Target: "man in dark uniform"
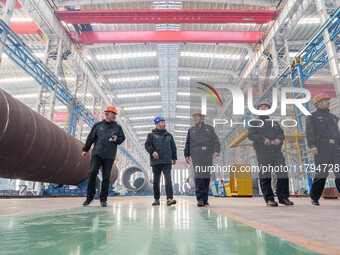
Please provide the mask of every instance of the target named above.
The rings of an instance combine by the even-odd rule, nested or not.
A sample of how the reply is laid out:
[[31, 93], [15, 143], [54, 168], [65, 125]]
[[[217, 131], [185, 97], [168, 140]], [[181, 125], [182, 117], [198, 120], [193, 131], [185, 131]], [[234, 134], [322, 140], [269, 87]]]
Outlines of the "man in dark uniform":
[[[277, 121], [273, 121], [269, 120], [269, 116], [259, 116], [258, 120], [250, 121], [248, 131], [248, 138], [252, 141], [256, 153], [256, 157], [260, 168], [259, 175], [261, 189], [267, 205], [273, 207], [278, 205], [274, 198], [274, 194], [271, 185], [271, 171], [270, 167], [276, 168], [277, 184], [277, 194], [279, 203], [286, 205], [294, 205], [288, 198], [289, 196], [289, 186], [288, 173], [282, 169], [285, 165], [285, 159], [281, 150], [283, 141], [285, 139], [284, 132]], [[271, 108], [270, 104], [266, 102], [262, 102], [257, 108], [259, 110], [267, 110]]]
[[191, 157], [195, 171], [195, 188], [197, 200], [198, 201], [197, 206], [202, 206], [209, 205], [208, 200], [209, 189], [210, 179], [210, 169], [213, 165], [213, 157], [218, 157], [220, 152], [220, 143], [219, 139], [214, 131], [213, 127], [204, 123], [204, 116], [200, 110], [196, 110], [192, 116], [194, 120], [195, 125], [188, 130], [184, 152], [185, 159], [188, 164], [190, 163], [190, 157]]
[[83, 205], [84, 206], [88, 206], [93, 200], [96, 190], [96, 178], [101, 166], [102, 168], [102, 187], [100, 197], [100, 202], [102, 207], [107, 207], [107, 199], [109, 188], [111, 170], [116, 157], [117, 145], [121, 144], [125, 139], [124, 133], [120, 125], [115, 121], [117, 113], [116, 107], [112, 106], [108, 106], [105, 110], [105, 120], [96, 123], [92, 128], [87, 138], [83, 151], [82, 156], [86, 158], [89, 150], [94, 142], [94, 147], [92, 151], [89, 175], [88, 175], [87, 198]]
[[308, 145], [314, 155], [315, 165], [315, 171], [316, 173], [312, 185], [310, 194], [313, 205], [320, 205], [319, 202], [329, 171], [333, 171], [335, 175], [335, 183], [338, 191], [340, 194], [340, 174], [339, 170], [340, 166], [340, 133], [338, 125], [338, 118], [329, 111], [330, 101], [330, 97], [322, 92], [314, 97], [314, 103], [317, 108], [317, 110], [307, 117], [306, 126], [306, 136]]
[[155, 117], [154, 124], [156, 125], [156, 129], [153, 129], [151, 133], [148, 134], [145, 144], [145, 148], [150, 155], [150, 163], [152, 167], [153, 173], [153, 181], [154, 197], [155, 201], [151, 204], [154, 206], [160, 205], [159, 198], [160, 200], [160, 180], [161, 174], [163, 171], [165, 182], [165, 186], [168, 206], [176, 204], [176, 200], [173, 199], [173, 190], [172, 185], [171, 174], [172, 164], [175, 165], [177, 158], [177, 150], [175, 142], [172, 135], [166, 130], [166, 124], [165, 119], [161, 116]]

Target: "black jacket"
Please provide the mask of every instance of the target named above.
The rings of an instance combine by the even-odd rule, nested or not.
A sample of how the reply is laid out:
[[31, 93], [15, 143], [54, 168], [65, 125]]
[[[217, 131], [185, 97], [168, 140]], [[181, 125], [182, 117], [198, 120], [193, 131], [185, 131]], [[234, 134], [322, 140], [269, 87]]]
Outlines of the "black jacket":
[[[145, 148], [150, 155], [150, 162], [151, 166], [155, 165], [166, 164], [172, 164], [172, 160], [177, 160], [177, 150], [175, 142], [172, 135], [168, 132], [165, 130], [153, 129], [151, 133], [148, 134], [145, 144]], [[158, 159], [155, 159], [152, 154], [156, 151], [158, 153], [159, 157]]]
[[195, 156], [195, 155], [199, 156], [201, 155], [202, 147], [205, 147], [206, 155], [210, 157], [214, 152], [220, 153], [220, 142], [218, 137], [215, 132], [213, 127], [204, 123], [203, 123], [200, 129], [198, 125], [193, 126], [189, 129], [187, 133], [185, 149], [184, 150], [184, 156], [186, 157]]
[[335, 114], [330, 113], [328, 109], [317, 108], [317, 110], [307, 117], [306, 124], [306, 136], [309, 149], [310, 148], [318, 146], [320, 138], [329, 139], [336, 139], [340, 143], [340, 132], [338, 126], [338, 119]]
[[[97, 122], [92, 128], [87, 138], [83, 151], [89, 151], [94, 142], [94, 147], [92, 152], [92, 156], [96, 155], [97, 156], [108, 159], [115, 159], [117, 149], [117, 145], [121, 144], [125, 140], [125, 136], [123, 131], [120, 125], [115, 121], [110, 123], [103, 120], [104, 121]], [[109, 140], [113, 135], [117, 135], [117, 142], [109, 142]]]
[[[254, 148], [256, 152], [277, 152], [281, 150], [283, 144], [282, 142], [285, 138], [283, 129], [280, 126], [277, 121], [267, 120], [270, 117], [266, 116], [259, 116], [257, 120], [252, 120], [248, 129], [248, 137], [253, 143]], [[281, 141], [280, 145], [276, 145], [272, 144], [269, 146], [264, 145], [264, 141], [267, 139], [273, 141], [276, 139], [282, 140]], [[262, 120], [264, 124], [261, 127], [262, 123], [260, 120]]]

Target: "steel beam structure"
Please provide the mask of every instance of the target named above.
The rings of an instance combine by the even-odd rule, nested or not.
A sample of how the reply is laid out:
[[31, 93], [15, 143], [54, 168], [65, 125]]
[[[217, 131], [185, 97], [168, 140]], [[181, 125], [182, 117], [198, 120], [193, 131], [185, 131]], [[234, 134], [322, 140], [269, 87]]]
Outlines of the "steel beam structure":
[[259, 42], [264, 34], [264, 31], [84, 31], [80, 34], [75, 31], [70, 31], [69, 34], [74, 43], [81, 44], [120, 43], [248, 43], [246, 44]]
[[[103, 100], [103, 104], [107, 105], [114, 104], [107, 96], [107, 94], [103, 91], [102, 87], [98, 82], [97, 76], [94, 72], [90, 65], [84, 61], [82, 54], [79, 52], [77, 47], [73, 43], [65, 29], [56, 16], [53, 10], [46, 0], [19, 0], [20, 4], [25, 8], [32, 17], [34, 21], [42, 31], [46, 37], [52, 41], [56, 41], [60, 38], [62, 40], [64, 48], [71, 50], [72, 54], [72, 58], [76, 65], [74, 66], [79, 68], [83, 74], [88, 76], [88, 80], [90, 85], [98, 94]], [[117, 120], [123, 128], [126, 133], [126, 137], [132, 137], [134, 142], [134, 146], [138, 151], [142, 158], [140, 160], [145, 167], [147, 163], [148, 156], [143, 148], [136, 142], [137, 140], [136, 136], [132, 133], [131, 133], [129, 129], [121, 119], [120, 116], [117, 116]], [[128, 155], [134, 163], [136, 160], [132, 155]], [[119, 146], [120, 149], [124, 146]]]
[[[12, 16], [14, 9], [15, 4], [15, 0], [8, 0], [6, 4], [4, 10], [2, 18], [4, 23], [7, 25], [11, 24], [10, 23], [10, 20]], [[0, 39], [0, 66], [1, 66], [3, 51], [4, 53], [5, 43], [6, 45], [7, 32], [5, 31], [1, 34]]]
[[[329, 41], [334, 41], [340, 33], [340, 7], [324, 24], [302, 49], [299, 52], [292, 63], [287, 66], [258, 99], [254, 104], [255, 108], [260, 102], [265, 101], [271, 102], [272, 98], [272, 89], [275, 85], [280, 89], [288, 84], [288, 79], [291, 79], [293, 87], [300, 87], [304, 88], [305, 86], [304, 82], [324, 66], [329, 60], [326, 49], [327, 38], [323, 37], [326, 30], [329, 36]], [[302, 114], [296, 109], [299, 133], [303, 133], [304, 131], [302, 124]], [[226, 146], [228, 137], [233, 135], [236, 130], [234, 126], [222, 141], [222, 146]], [[253, 115], [249, 110], [241, 119], [239, 122], [250, 120]], [[311, 183], [310, 177], [310, 173], [306, 172], [307, 185], [307, 189], [309, 192]], [[308, 155], [303, 155], [304, 164], [309, 162], [312, 160], [306, 156]], [[305, 144], [302, 149], [306, 151]], [[304, 106], [308, 109], [308, 104]]]
[[[278, 16], [271, 25], [263, 41], [259, 46], [259, 49], [255, 51], [255, 53], [249, 60], [247, 64], [243, 70], [240, 74], [240, 77], [245, 79], [249, 78], [251, 74], [256, 68], [259, 64], [262, 58], [263, 52], [267, 49], [270, 44], [272, 39], [274, 39], [282, 27], [282, 26], [286, 21], [293, 11], [297, 9], [300, 4], [301, 6], [302, 0], [289, 0], [291, 1], [286, 1], [283, 7]], [[217, 118], [221, 118], [229, 107], [232, 100], [230, 98], [224, 105], [218, 114]], [[245, 83], [241, 83], [241, 90], [245, 85]]]
[[[330, 34], [326, 28], [323, 33], [324, 41], [323, 43], [325, 44], [329, 63], [330, 69], [335, 87], [338, 102], [340, 102], [340, 79], [339, 60], [339, 54], [337, 51], [334, 41], [334, 36], [332, 41], [331, 37], [330, 39]], [[315, 0], [317, 9], [318, 12], [322, 23], [325, 23], [329, 17], [327, 13], [327, 8], [326, 10], [325, 2], [320, 0]]]

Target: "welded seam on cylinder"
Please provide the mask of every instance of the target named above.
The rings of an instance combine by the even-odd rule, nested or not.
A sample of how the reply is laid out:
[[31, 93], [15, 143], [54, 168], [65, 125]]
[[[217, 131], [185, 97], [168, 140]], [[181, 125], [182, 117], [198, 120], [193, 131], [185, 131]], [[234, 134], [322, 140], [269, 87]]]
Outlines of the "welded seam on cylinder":
[[[58, 174], [59, 174], [60, 170], [61, 172], [65, 166], [65, 164], [66, 166], [70, 157], [71, 147], [70, 141], [67, 136], [68, 135], [65, 131], [61, 132], [65, 135], [67, 141], [68, 149], [67, 158], [65, 160], [63, 165], [58, 169], [57, 170], [54, 174], [49, 177], [49, 178], [53, 178], [54, 177]], [[58, 184], [60, 184], [59, 182]]]
[[0, 142], [3, 137], [8, 127], [9, 119], [9, 104], [6, 96], [1, 89], [0, 91], [3, 95], [5, 99], [7, 107], [7, 118], [6, 122], [5, 127], [2, 134], [0, 138]]

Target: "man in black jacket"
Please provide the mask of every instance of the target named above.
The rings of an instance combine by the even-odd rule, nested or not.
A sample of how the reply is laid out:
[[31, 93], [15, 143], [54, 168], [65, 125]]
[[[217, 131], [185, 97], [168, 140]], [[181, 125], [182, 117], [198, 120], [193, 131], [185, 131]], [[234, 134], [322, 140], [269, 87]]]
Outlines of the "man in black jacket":
[[197, 206], [204, 206], [209, 205], [208, 201], [209, 187], [211, 174], [210, 169], [213, 165], [213, 157], [218, 157], [220, 152], [220, 143], [219, 139], [216, 134], [213, 127], [204, 123], [204, 116], [200, 110], [196, 110], [192, 116], [194, 120], [195, 125], [188, 130], [184, 152], [185, 159], [188, 164], [190, 163], [190, 156], [192, 160], [195, 172], [195, 190], [197, 201], [198, 201]]
[[154, 197], [155, 201], [151, 205], [160, 205], [159, 198], [160, 200], [160, 181], [161, 173], [163, 172], [165, 180], [165, 185], [167, 200], [167, 205], [176, 204], [176, 200], [173, 199], [173, 192], [171, 176], [171, 172], [172, 164], [175, 165], [177, 158], [177, 149], [173, 137], [166, 129], [166, 124], [164, 118], [161, 116], [157, 116], [154, 121], [156, 128], [152, 130], [152, 132], [148, 134], [145, 144], [145, 148], [150, 155], [150, 163], [152, 167], [153, 173], [153, 183]]
[[314, 155], [315, 166], [310, 170], [315, 170], [316, 173], [312, 183], [310, 194], [313, 205], [319, 205], [319, 200], [321, 196], [329, 171], [333, 171], [335, 175], [335, 183], [338, 191], [340, 194], [340, 174], [339, 170], [340, 166], [340, 131], [338, 125], [339, 119], [329, 111], [330, 101], [330, 97], [322, 92], [314, 97], [314, 103], [317, 108], [317, 110], [307, 117], [306, 124], [306, 136], [308, 145]]
[[89, 150], [94, 142], [94, 147], [92, 151], [89, 175], [88, 175], [87, 198], [83, 205], [86, 206], [92, 202], [96, 191], [96, 178], [101, 166], [102, 168], [102, 188], [100, 196], [100, 202], [102, 207], [106, 207], [110, 180], [110, 175], [113, 164], [116, 157], [117, 145], [121, 144], [125, 139], [124, 133], [120, 125], [115, 121], [117, 113], [116, 107], [112, 106], [107, 106], [105, 113], [105, 120], [96, 123], [92, 128], [87, 138], [83, 151], [82, 156], [86, 158]]
[[[289, 187], [288, 172], [284, 169], [285, 163], [285, 159], [281, 150], [283, 141], [285, 139], [284, 132], [277, 121], [269, 120], [269, 116], [259, 116], [258, 120], [249, 122], [251, 126], [248, 129], [248, 138], [252, 141], [256, 153], [256, 157], [260, 168], [259, 175], [261, 189], [265, 200], [268, 206], [278, 206], [274, 199], [274, 194], [271, 185], [271, 167], [276, 168], [277, 184], [277, 195], [280, 203], [288, 206], [294, 204], [288, 199], [289, 195]], [[269, 103], [263, 102], [256, 108], [262, 110], [267, 110], [271, 107]]]

